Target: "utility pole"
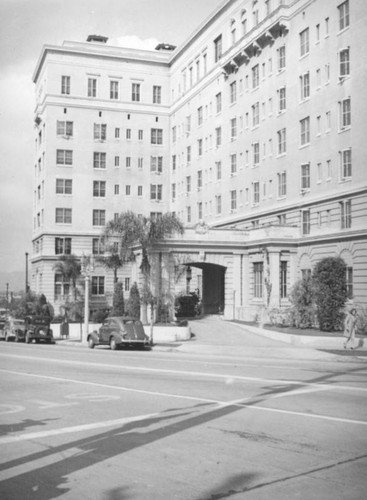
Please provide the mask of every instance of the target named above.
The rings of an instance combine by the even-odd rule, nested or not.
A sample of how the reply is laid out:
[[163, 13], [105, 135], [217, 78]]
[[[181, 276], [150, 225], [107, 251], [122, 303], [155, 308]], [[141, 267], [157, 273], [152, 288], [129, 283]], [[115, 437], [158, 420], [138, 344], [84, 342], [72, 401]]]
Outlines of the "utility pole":
[[29, 293], [28, 292], [28, 252], [25, 253], [26, 262], [26, 266], [25, 281], [25, 294]]

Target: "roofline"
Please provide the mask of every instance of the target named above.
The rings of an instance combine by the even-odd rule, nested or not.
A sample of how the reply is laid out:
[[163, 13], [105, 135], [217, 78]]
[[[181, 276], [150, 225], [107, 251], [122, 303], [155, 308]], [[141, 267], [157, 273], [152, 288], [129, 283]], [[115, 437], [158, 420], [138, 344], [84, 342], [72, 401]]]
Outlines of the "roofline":
[[161, 65], [169, 67], [178, 59], [191, 43], [199, 37], [207, 28], [211, 24], [232, 4], [238, 0], [223, 0], [222, 4], [216, 8], [174, 52], [156, 51], [111, 46], [107, 45], [96, 45], [89, 42], [75, 42], [65, 41], [62, 46], [44, 44], [32, 76], [32, 81], [36, 83], [44, 61], [48, 53], [59, 53], [79, 55], [83, 55], [91, 57], [100, 57], [116, 59], [125, 59]]

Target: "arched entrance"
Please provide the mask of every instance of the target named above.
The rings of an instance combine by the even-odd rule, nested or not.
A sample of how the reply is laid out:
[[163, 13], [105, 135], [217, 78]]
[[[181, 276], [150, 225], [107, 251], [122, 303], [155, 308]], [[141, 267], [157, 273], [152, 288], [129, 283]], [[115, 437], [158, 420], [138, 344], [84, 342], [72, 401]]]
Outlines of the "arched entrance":
[[223, 266], [215, 264], [198, 262], [190, 262], [189, 266], [198, 268], [202, 270], [202, 290], [200, 290], [202, 302], [202, 314], [219, 314], [223, 313], [225, 305], [225, 274], [226, 268]]

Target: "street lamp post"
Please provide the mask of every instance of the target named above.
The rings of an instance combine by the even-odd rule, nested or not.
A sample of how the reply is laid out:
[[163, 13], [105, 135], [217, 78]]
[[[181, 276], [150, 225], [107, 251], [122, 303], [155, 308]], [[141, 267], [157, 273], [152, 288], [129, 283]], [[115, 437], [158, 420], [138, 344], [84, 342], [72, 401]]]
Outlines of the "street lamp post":
[[89, 325], [89, 287], [91, 274], [94, 272], [94, 259], [92, 255], [87, 257], [83, 254], [81, 261], [81, 273], [83, 277], [84, 275], [85, 281], [85, 287], [84, 310], [84, 324], [83, 329], [82, 342], [87, 340]]

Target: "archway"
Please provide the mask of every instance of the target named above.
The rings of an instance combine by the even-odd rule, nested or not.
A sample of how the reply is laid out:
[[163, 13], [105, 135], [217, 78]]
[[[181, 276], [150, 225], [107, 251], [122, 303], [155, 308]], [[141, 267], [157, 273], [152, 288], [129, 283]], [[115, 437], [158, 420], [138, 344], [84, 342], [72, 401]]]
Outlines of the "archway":
[[202, 308], [202, 314], [218, 314], [223, 313], [225, 305], [225, 274], [226, 268], [223, 266], [215, 264], [198, 262], [190, 262], [189, 267], [196, 267], [202, 270], [202, 288], [201, 292]]

